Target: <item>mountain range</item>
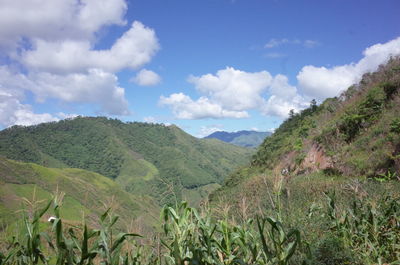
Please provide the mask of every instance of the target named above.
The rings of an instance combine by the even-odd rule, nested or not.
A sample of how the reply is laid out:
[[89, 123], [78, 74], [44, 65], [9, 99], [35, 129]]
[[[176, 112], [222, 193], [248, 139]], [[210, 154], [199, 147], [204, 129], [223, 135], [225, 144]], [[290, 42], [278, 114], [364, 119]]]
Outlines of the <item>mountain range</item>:
[[205, 137], [206, 139], [213, 138], [229, 143], [239, 146], [246, 147], [258, 147], [264, 140], [264, 139], [273, 134], [270, 132], [263, 132], [244, 130], [240, 130], [242, 131], [232, 132], [218, 131], [211, 134]]
[[[97, 178], [107, 178], [108, 183], [118, 184], [121, 190], [135, 196], [144, 196], [159, 205], [171, 203], [184, 199], [195, 205], [208, 196], [209, 192], [218, 188], [228, 174], [234, 169], [249, 162], [253, 151], [245, 148], [235, 146], [213, 139], [199, 139], [191, 136], [175, 126], [166, 126], [161, 124], [135, 123], [125, 123], [118, 120], [101, 117], [76, 117], [76, 118], [30, 126], [16, 126], [0, 131], [0, 155], [4, 156], [3, 162], [5, 170], [11, 162], [16, 168], [29, 166], [8, 159], [29, 163], [34, 163], [43, 167], [30, 166], [36, 169], [41, 169], [32, 174], [37, 178], [25, 181], [32, 184], [46, 182], [41, 177], [41, 172], [58, 172], [62, 174], [79, 169], [84, 170], [93, 176], [92, 181], [97, 183]], [[4, 183], [18, 183], [13, 176], [7, 173], [3, 179]], [[82, 186], [90, 186], [85, 182], [90, 182], [90, 177], [82, 182]], [[53, 186], [47, 186], [46, 192], [51, 192]], [[62, 182], [67, 182], [69, 178], [63, 178]]]

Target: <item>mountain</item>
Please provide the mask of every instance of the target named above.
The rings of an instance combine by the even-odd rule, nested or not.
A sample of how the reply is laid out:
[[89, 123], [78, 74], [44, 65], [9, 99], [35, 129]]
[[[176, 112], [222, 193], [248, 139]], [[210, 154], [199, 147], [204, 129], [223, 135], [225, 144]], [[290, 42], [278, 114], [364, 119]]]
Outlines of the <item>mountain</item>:
[[[386, 65], [380, 66], [377, 72], [365, 74], [360, 82], [350, 87], [338, 97], [326, 99], [323, 103], [317, 106], [313, 100], [309, 108], [297, 113], [292, 113], [271, 136], [266, 138], [259, 147], [257, 153], [253, 156], [251, 164], [236, 171], [227, 178], [223, 186], [210, 196], [213, 201], [228, 201], [239, 204], [242, 196], [251, 196], [253, 202], [271, 193], [271, 188], [282, 187], [276, 184], [283, 180], [291, 198], [298, 198], [291, 202], [295, 204], [301, 201], [303, 205], [310, 205], [314, 197], [316, 201], [324, 198], [316, 197], [314, 192], [324, 192], [330, 187], [362, 190], [361, 181], [377, 179], [383, 181], [400, 178], [400, 57], [392, 58]], [[305, 203], [304, 198], [308, 196], [310, 200]], [[307, 195], [308, 191], [314, 195]]]
[[244, 130], [236, 132], [232, 132], [218, 131], [213, 133], [203, 138], [207, 138], [205, 139], [213, 138], [229, 143], [239, 146], [246, 147], [256, 147], [260, 145], [264, 140], [264, 139], [272, 134], [271, 132], [261, 132], [253, 131]]
[[220, 184], [230, 171], [240, 165], [247, 164], [252, 151], [242, 148], [211, 139], [198, 139], [187, 134], [175, 126], [168, 126], [135, 122], [125, 123], [115, 119], [109, 119], [102, 117], [78, 117], [57, 122], [46, 123], [28, 127], [16, 126], [0, 131], [0, 154], [10, 159], [34, 163], [48, 167], [61, 168], [78, 168], [96, 172], [114, 180], [130, 193], [138, 195], [149, 195], [157, 199], [161, 204], [174, 201], [175, 196], [178, 199], [185, 198], [193, 202], [197, 202]]
[[141, 226], [148, 229], [157, 224], [159, 208], [154, 200], [150, 196], [144, 195], [134, 195], [123, 190], [119, 185], [109, 178], [96, 173], [80, 169], [67, 168], [63, 169], [57, 168], [48, 168], [32, 163], [18, 162], [0, 157], [0, 224], [2, 228], [7, 224], [13, 223], [19, 215], [18, 209], [25, 204], [26, 210], [30, 211], [49, 200], [53, 196], [57, 194], [59, 198], [63, 198], [61, 216], [70, 223], [78, 223], [85, 216], [87, 221], [94, 223], [98, 218], [108, 207], [112, 207], [115, 214], [121, 217], [121, 225], [126, 226], [133, 222]]

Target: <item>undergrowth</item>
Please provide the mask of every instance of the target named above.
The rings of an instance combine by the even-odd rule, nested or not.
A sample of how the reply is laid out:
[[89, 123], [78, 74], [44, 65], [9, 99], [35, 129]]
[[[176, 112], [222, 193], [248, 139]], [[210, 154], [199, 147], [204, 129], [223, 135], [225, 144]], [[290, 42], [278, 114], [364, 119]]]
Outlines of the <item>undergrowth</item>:
[[[98, 225], [88, 226], [84, 221], [81, 225], [65, 223], [60, 216], [60, 198], [56, 197], [42, 208], [37, 208], [32, 212], [25, 211], [17, 232], [0, 244], [0, 264], [132, 264], [188, 265], [192, 264], [217, 265], [239, 264], [244, 265], [345, 264], [400, 264], [400, 206], [399, 197], [385, 196], [378, 200], [369, 201], [364, 198], [353, 196], [347, 206], [339, 203], [335, 191], [325, 193], [325, 202], [322, 206], [312, 205], [304, 219], [288, 220], [282, 211], [284, 190], [281, 185], [272, 200], [275, 204], [275, 213], [267, 216], [265, 212], [252, 217], [236, 219], [226, 213], [217, 218], [207, 206], [200, 209], [190, 208], [185, 201], [175, 207], [165, 206], [161, 213], [162, 231], [155, 232], [145, 238], [135, 232], [122, 232], [115, 228], [118, 219], [110, 209], [100, 216]], [[324, 231], [317, 238], [309, 235], [309, 227], [316, 224]], [[48, 221], [43, 217], [49, 212], [55, 213]], [[294, 225], [297, 222], [301, 223], [303, 228]]]

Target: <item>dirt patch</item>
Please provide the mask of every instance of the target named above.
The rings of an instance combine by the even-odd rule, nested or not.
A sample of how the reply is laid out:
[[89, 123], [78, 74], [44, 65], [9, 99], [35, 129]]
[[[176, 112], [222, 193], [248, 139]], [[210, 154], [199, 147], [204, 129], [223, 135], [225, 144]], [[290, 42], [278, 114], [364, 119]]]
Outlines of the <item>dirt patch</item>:
[[325, 169], [333, 167], [333, 163], [331, 158], [325, 154], [323, 147], [315, 143], [313, 143], [311, 147], [307, 153], [306, 156], [300, 166], [301, 169], [307, 169], [311, 170], [311, 172], [323, 169]]

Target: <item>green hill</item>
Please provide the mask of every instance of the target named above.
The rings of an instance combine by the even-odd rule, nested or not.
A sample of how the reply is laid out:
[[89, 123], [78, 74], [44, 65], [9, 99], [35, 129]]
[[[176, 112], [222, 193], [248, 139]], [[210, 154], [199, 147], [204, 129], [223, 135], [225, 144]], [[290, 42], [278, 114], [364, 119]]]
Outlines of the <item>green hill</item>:
[[[354, 179], [377, 179], [382, 181], [400, 178], [400, 58], [393, 58], [385, 65], [380, 67], [377, 72], [365, 74], [359, 84], [355, 84], [349, 88], [338, 97], [326, 99], [319, 107], [313, 101], [309, 108], [297, 113], [291, 113], [290, 117], [282, 123], [272, 136], [265, 139], [252, 159], [251, 165], [234, 172], [225, 182], [223, 186], [211, 196], [214, 201], [224, 198], [223, 200], [240, 200], [240, 196], [231, 194], [244, 193], [250, 193], [265, 194], [279, 179], [283, 178], [287, 184], [300, 193], [306, 194], [304, 187], [322, 184], [317, 190], [322, 191], [332, 185], [343, 185], [347, 181], [354, 181]], [[337, 177], [337, 181], [331, 179]]]
[[126, 226], [133, 222], [139, 222], [143, 228], [150, 228], [152, 224], [156, 225], [158, 221], [158, 207], [155, 201], [149, 196], [135, 195], [126, 192], [116, 183], [110, 179], [99, 174], [80, 169], [70, 168], [63, 169], [43, 167], [33, 163], [26, 163], [10, 160], [0, 157], [0, 219], [1, 225], [13, 223], [20, 212], [16, 211], [24, 205], [28, 211], [37, 204], [42, 204], [50, 199], [53, 195], [63, 196], [63, 205], [61, 215], [65, 219], [70, 223], [80, 222], [85, 215], [87, 221], [94, 223], [98, 218], [108, 207], [112, 207], [113, 211], [121, 217], [121, 225]]
[[60, 168], [79, 168], [92, 171], [113, 179], [127, 191], [133, 194], [149, 195], [156, 198], [160, 203], [171, 202], [175, 196], [178, 200], [185, 197], [190, 201], [197, 202], [211, 190], [215, 189], [232, 170], [239, 165], [247, 163], [251, 154], [249, 150], [209, 139], [198, 139], [187, 134], [175, 126], [166, 126], [158, 124], [135, 123], [124, 123], [118, 120], [101, 117], [79, 117], [72, 119], [26, 127], [16, 126], [0, 131], [0, 154], [10, 159], [36, 163], [44, 166]]

